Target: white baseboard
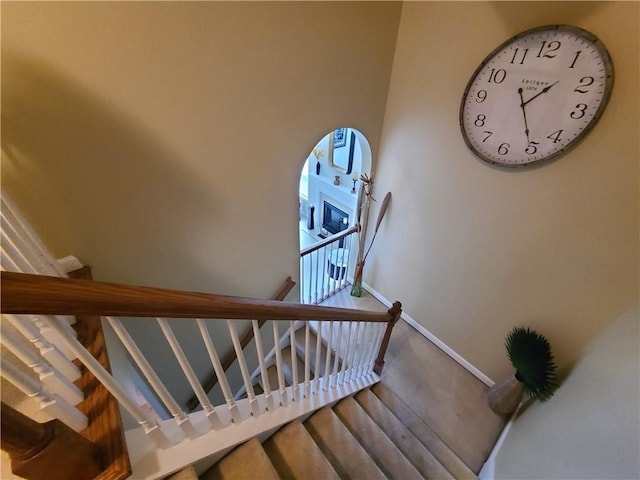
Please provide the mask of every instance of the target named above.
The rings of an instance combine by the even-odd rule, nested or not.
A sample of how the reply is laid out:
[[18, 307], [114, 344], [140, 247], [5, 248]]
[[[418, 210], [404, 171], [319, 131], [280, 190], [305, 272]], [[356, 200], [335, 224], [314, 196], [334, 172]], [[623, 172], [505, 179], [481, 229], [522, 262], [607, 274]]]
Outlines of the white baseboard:
[[[400, 317], [409, 325], [424, 336], [468, 371], [482, 382], [489, 387], [493, 386], [495, 382], [443, 342], [432, 333], [405, 312], [404, 310]], [[363, 286], [370, 294], [387, 307], [391, 307], [392, 303], [369, 285], [363, 282]]]
[[502, 431], [489, 456], [483, 465], [478, 475], [478, 480], [495, 480], [495, 460], [506, 438], [513, 423], [523, 405], [523, 402], [521, 402], [511, 416], [508, 422]]

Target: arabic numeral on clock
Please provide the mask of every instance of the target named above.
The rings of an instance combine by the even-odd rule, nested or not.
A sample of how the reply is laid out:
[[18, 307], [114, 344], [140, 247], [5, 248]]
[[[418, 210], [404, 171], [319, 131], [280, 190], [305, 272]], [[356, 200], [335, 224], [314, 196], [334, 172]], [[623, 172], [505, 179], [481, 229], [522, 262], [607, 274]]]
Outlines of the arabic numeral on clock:
[[474, 124], [476, 127], [480, 127], [484, 126], [486, 118], [487, 117], [483, 114], [478, 114], [475, 121], [474, 120]]
[[487, 91], [485, 90], [479, 90], [476, 95], [475, 101], [478, 103], [481, 103], [485, 101], [487, 97]]
[[509, 152], [510, 144], [508, 143], [502, 143], [498, 148], [497, 153], [504, 156], [505, 155]]
[[524, 64], [524, 62], [529, 50], [528, 48], [523, 50], [522, 55], [522, 57], [518, 63], [517, 61], [518, 55], [520, 50], [519, 48], [515, 48], [513, 56], [510, 62], [512, 64], [517, 63], [522, 64], [520, 65]]
[[483, 143], [487, 141], [493, 134], [493, 132], [489, 131], [484, 131], [485, 136], [482, 141]]
[[562, 130], [562, 129], [552, 133], [545, 138], [547, 138], [553, 141], [553, 143], [557, 143], [561, 141], [561, 135], [564, 130]]
[[588, 90], [587, 87], [590, 87], [595, 81], [594, 77], [589, 76], [585, 76], [580, 79], [579, 84], [573, 91], [581, 94], [585, 94], [589, 92], [589, 88]]
[[537, 58], [555, 58], [556, 56], [555, 52], [560, 49], [561, 45], [561, 41], [552, 41], [548, 43], [544, 40], [541, 45], [540, 49], [537, 55]]
[[588, 107], [586, 104], [581, 103], [576, 105], [576, 110], [574, 110], [570, 113], [570, 117], [574, 119], [578, 119], [582, 118], [585, 114]]
[[489, 76], [488, 83], [494, 83], [498, 84], [502, 83], [505, 79], [507, 74], [506, 70], [502, 69], [491, 69], [490, 75]]
[[525, 153], [529, 155], [534, 155], [537, 151], [537, 145], [539, 145], [539, 142], [531, 141], [530, 141], [528, 145], [525, 149]]
[[576, 63], [578, 59], [578, 58], [582, 52], [583, 51], [577, 51], [575, 54], [574, 58], [569, 68], [572, 69], [574, 68]]

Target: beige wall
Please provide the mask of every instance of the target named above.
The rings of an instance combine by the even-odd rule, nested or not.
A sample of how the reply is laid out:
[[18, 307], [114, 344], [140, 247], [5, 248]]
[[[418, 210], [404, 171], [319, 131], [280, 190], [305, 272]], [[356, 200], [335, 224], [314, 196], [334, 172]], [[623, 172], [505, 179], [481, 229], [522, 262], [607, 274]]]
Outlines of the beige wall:
[[[349, 125], [364, 133], [377, 153], [401, 7], [400, 3], [105, 2], [2, 3], [2, 184], [56, 256], [75, 255], [92, 267], [95, 279], [268, 298], [275, 294], [287, 276], [299, 276], [298, 187], [301, 168], [312, 147], [331, 129]], [[131, 327], [152, 362], [161, 361], [170, 387], [189, 392], [184, 379], [161, 346], [167, 343], [149, 322]], [[189, 343], [189, 351], [200, 370], [210, 369], [203, 345]], [[178, 336], [187, 342], [196, 334], [195, 326], [179, 329]]]
[[[511, 371], [503, 346], [504, 335], [515, 325], [531, 326], [548, 337], [561, 367], [570, 365], [580, 354], [580, 348], [637, 300], [638, 292], [639, 66], [639, 4], [635, 2], [448, 3], [406, 2], [403, 8], [377, 168], [377, 196], [393, 191], [393, 201], [365, 271], [365, 280], [390, 300], [401, 300], [407, 313], [495, 381]], [[584, 141], [567, 155], [540, 168], [512, 172], [493, 168], [476, 159], [465, 146], [458, 124], [459, 104], [467, 81], [483, 58], [505, 39], [533, 26], [567, 23], [593, 31], [607, 46], [614, 61], [616, 78], [612, 98], [600, 122]]]
[[333, 127], [349, 125], [362, 131], [377, 151], [401, 5], [383, 3], [105, 2], [56, 3], [3, 3], [2, 8], [2, 109], [3, 185], [34, 224], [56, 255], [73, 254], [93, 266], [96, 278], [260, 296], [271, 296], [288, 275], [298, 275], [297, 194], [300, 170], [311, 148]]

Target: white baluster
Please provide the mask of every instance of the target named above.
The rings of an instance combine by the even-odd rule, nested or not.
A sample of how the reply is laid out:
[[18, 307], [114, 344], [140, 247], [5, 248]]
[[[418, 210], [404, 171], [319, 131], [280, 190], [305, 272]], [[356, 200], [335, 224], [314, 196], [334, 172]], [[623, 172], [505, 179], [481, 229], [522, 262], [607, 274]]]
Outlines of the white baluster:
[[370, 375], [373, 371], [376, 356], [378, 352], [384, 332], [386, 328], [386, 323], [375, 323], [373, 328], [374, 332], [374, 338], [371, 345], [370, 352], [367, 363], [366, 371], [366, 375]]
[[183, 372], [195, 394], [203, 408], [204, 412], [212, 427], [218, 430], [224, 426], [221, 420], [210, 402], [188, 360], [183, 350], [169, 325], [167, 320], [162, 318], [156, 318], [158, 323]]
[[367, 361], [369, 353], [371, 343], [373, 339], [373, 334], [372, 336], [373, 329], [371, 323], [364, 323], [362, 327], [363, 328], [361, 353], [359, 358], [357, 371], [354, 378], [360, 378], [363, 376]]
[[25, 374], [9, 360], [2, 358], [0, 361], [0, 374], [28, 396], [38, 401], [41, 409], [51, 416], [58, 419], [74, 430], [78, 432], [84, 429], [88, 424], [88, 418], [60, 396], [46, 391], [41, 383]]
[[272, 321], [273, 328], [274, 342], [275, 348], [276, 360], [276, 364], [279, 388], [280, 396], [280, 404], [285, 407], [288, 403], [287, 394], [284, 379], [283, 370], [282, 355], [279, 343], [280, 340], [279, 335], [278, 321]]
[[294, 321], [290, 321], [290, 329], [289, 327], [290, 337], [291, 363], [292, 381], [293, 400], [298, 402], [299, 398], [298, 364], [297, 360], [296, 343], [294, 325]]
[[1, 327], [0, 332], [3, 346], [5, 346], [26, 365], [32, 369], [38, 376], [43, 385], [51, 392], [59, 395], [72, 405], [76, 405], [82, 401], [84, 397], [82, 391], [70, 381], [62, 375], [31, 349], [28, 345], [19, 335], [12, 332], [5, 327]]
[[349, 377], [349, 381], [353, 382], [356, 376], [357, 371], [359, 367], [362, 354], [363, 346], [363, 322], [357, 322], [356, 327], [356, 331], [354, 344], [353, 365], [350, 372]]
[[332, 337], [334, 321], [329, 321], [327, 344], [327, 352], [325, 362], [324, 374], [323, 379], [323, 388], [325, 391], [328, 390], [330, 377], [331, 358], [333, 357], [332, 344]]
[[160, 448], [165, 448], [170, 447], [171, 443], [154, 419], [147, 414], [134, 400], [130, 398], [123, 388], [119, 385], [111, 375], [82, 345], [77, 339], [73, 337], [65, 336], [63, 328], [60, 323], [46, 317], [42, 318], [50, 327], [58, 332], [74, 354], [98, 380], [135, 419], [139, 423], [146, 433], [156, 444]]
[[23, 218], [11, 200], [4, 194], [2, 197], [2, 208], [0, 211], [4, 221], [3, 230], [9, 225], [16, 231], [18, 235], [24, 242], [29, 244], [32, 251], [36, 253], [34, 258], [40, 259], [34, 263], [42, 266], [37, 270], [42, 274], [63, 277], [67, 276], [60, 266], [57, 261], [44, 245], [39, 237]]
[[241, 422], [242, 420], [239, 410], [231, 392], [227, 377], [205, 323], [202, 319], [197, 319], [196, 321], [198, 325], [213, 367], [228, 408], [232, 418], [235, 423]]
[[41, 335], [39, 330], [25, 315], [19, 315], [7, 314], [2, 316], [9, 321], [13, 326], [39, 350], [41, 356], [45, 359], [63, 375], [70, 381], [74, 381], [81, 377], [81, 371], [66, 357], [56, 345], [49, 342], [45, 337]]
[[314, 373], [313, 390], [315, 394], [319, 393], [320, 389], [320, 372], [321, 350], [322, 345], [321, 343], [322, 321], [318, 321], [318, 325], [316, 333], [316, 352], [314, 366]]
[[339, 365], [340, 361], [345, 361], [341, 360], [342, 350], [341, 345], [342, 347], [342, 332], [343, 322], [339, 320], [338, 325], [338, 329], [336, 339], [337, 337], [337, 342], [336, 353], [334, 361], [333, 370], [331, 377], [330, 383], [331, 387], [335, 387], [337, 385], [337, 381]]
[[346, 378], [346, 371], [349, 366], [350, 368], [350, 359], [353, 348], [351, 344], [353, 326], [353, 322], [347, 322], [347, 327], [348, 331], [347, 336], [346, 350], [344, 355], [343, 362], [340, 374], [339, 385], [344, 385]]
[[187, 437], [194, 438], [199, 435], [190, 421], [188, 416], [180, 407], [149, 363], [133, 339], [129, 334], [118, 318], [112, 317], [105, 317], [134, 361], [160, 399], [165, 405]]
[[256, 347], [256, 351], [258, 359], [265, 399], [267, 405], [267, 409], [271, 411], [275, 409], [275, 404], [272, 395], [268, 377], [260, 330], [259, 322], [256, 320], [252, 320], [252, 326], [254, 335], [254, 339]]
[[228, 331], [229, 330], [240, 368], [252, 413], [253, 416], [258, 416], [262, 411], [255, 395], [255, 394], [248, 369], [245, 356], [235, 326], [231, 320], [227, 320]]
[[305, 322], [305, 337], [304, 360], [304, 387], [305, 397], [307, 397], [311, 394], [310, 373], [310, 326], [309, 322]]
[[313, 295], [312, 291], [313, 289], [312, 279], [313, 271], [313, 253], [306, 255], [308, 256], [310, 265], [309, 266], [309, 282], [308, 280], [309, 289], [308, 304], [312, 304], [314, 302], [312, 301]]

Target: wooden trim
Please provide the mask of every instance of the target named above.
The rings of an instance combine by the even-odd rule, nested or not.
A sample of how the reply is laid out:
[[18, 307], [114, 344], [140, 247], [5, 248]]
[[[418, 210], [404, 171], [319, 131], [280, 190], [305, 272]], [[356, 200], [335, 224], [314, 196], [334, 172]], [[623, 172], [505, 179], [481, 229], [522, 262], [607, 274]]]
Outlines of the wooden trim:
[[388, 311], [388, 312], [392, 317], [387, 324], [387, 326], [374, 366], [374, 371], [377, 375], [381, 375], [384, 364], [384, 359], [388, 346], [393, 328], [399, 319], [402, 313], [401, 302], [395, 302]]
[[358, 232], [360, 228], [358, 223], [352, 227], [346, 230], [333, 235], [328, 237], [320, 242], [309, 247], [305, 249], [301, 250], [300, 255], [302, 257], [329, 245], [330, 244], [335, 242], [350, 235], [350, 234]]
[[70, 428], [57, 419], [41, 424], [15, 410], [2, 402], [1, 410], [2, 422], [2, 434], [1, 439], [2, 449], [8, 452], [11, 460], [11, 468], [13, 473], [21, 477], [33, 480], [48, 480], [60, 474], [68, 478], [80, 480], [91, 480], [99, 477], [101, 469], [97, 447], [80, 434]]
[[[94, 376], [77, 359], [74, 363], [81, 369], [82, 375], [75, 383], [85, 393], [85, 400], [78, 405], [78, 409], [88, 417], [89, 421], [88, 427], [80, 433], [98, 447], [104, 471], [95, 478], [101, 480], [123, 480], [131, 475], [131, 467], [126, 446], [118, 402]], [[77, 331], [79, 341], [100, 363], [107, 371], [111, 371], [102, 328], [100, 316], [91, 315], [79, 315], [74, 326]], [[89, 267], [84, 267], [68, 274], [75, 278], [91, 279], [91, 271]]]
[[158, 288], [134, 286], [85, 280], [42, 276], [2, 271], [1, 275], [2, 287], [2, 313], [27, 314], [118, 316], [137, 317], [194, 318], [276, 320], [335, 320], [369, 322], [388, 322], [390, 313], [385, 313], [334, 307], [324, 307], [275, 301], [200, 293]]
[[[283, 301], [296, 284], [289, 275], [285, 281], [281, 289], [272, 299], [278, 301]], [[238, 358], [234, 348], [232, 348], [221, 361], [223, 371], [226, 371], [233, 363]], [[204, 390], [208, 393], [217, 383], [218, 379], [214, 370], [205, 380], [202, 384]], [[252, 327], [250, 326], [243, 335], [240, 340], [241, 349], [244, 349], [254, 336]], [[188, 411], [194, 410], [200, 403], [195, 395], [188, 400], [186, 404]], [[267, 321], [263, 319], [258, 321], [259, 329]]]

